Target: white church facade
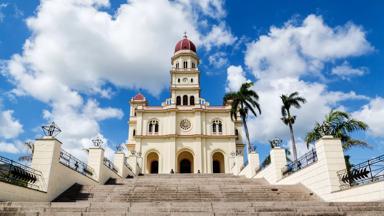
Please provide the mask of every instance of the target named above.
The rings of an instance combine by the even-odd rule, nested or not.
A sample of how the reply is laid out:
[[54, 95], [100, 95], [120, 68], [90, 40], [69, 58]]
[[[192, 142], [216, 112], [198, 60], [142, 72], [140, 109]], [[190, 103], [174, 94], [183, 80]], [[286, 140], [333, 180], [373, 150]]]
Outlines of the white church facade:
[[242, 158], [244, 145], [241, 137], [242, 125], [241, 121], [232, 121], [230, 115], [231, 105], [227, 104], [223, 106], [211, 106], [200, 94], [200, 83], [199, 58], [197, 54], [195, 45], [185, 36], [176, 45], [174, 54], [171, 59], [172, 64], [170, 72], [170, 97], [159, 106], [150, 106], [144, 96], [139, 93], [130, 100], [130, 113], [127, 149], [134, 154], [139, 154], [141, 158], [140, 164], [141, 174], [155, 173], [232, 173], [236, 160], [242, 162]]

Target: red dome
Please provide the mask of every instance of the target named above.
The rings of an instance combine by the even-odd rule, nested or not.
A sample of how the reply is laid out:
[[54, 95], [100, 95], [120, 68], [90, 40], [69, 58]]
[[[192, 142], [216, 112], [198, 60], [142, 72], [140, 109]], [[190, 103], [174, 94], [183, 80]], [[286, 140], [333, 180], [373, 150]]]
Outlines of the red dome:
[[136, 94], [132, 99], [132, 100], [137, 101], [141, 101], [145, 100], [145, 97], [140, 93]]
[[175, 47], [175, 54], [177, 51], [184, 50], [190, 50], [196, 53], [196, 48], [192, 41], [189, 40], [186, 35], [185, 35], [183, 39], [178, 42]]

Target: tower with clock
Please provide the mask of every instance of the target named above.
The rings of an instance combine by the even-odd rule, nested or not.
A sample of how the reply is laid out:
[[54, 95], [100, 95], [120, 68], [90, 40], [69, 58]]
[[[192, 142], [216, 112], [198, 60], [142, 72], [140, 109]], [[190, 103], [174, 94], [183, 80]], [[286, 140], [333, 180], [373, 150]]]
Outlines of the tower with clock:
[[127, 147], [130, 153], [130, 157], [136, 160], [128, 160], [137, 173], [153, 174], [160, 173], [237, 173], [242, 162], [244, 145], [242, 141], [242, 125], [240, 121], [232, 121], [230, 115], [231, 105], [227, 104], [220, 106], [211, 106], [200, 94], [200, 82], [199, 59], [194, 43], [185, 35], [175, 46], [174, 54], [171, 59], [171, 65], [170, 97], [159, 106], [150, 106], [144, 96], [140, 92], [130, 100], [130, 114]]

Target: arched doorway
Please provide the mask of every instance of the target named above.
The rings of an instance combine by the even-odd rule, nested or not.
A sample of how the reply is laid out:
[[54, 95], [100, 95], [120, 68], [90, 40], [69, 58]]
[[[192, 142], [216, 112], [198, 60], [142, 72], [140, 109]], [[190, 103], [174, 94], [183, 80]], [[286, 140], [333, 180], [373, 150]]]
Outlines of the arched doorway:
[[190, 173], [192, 172], [191, 165], [191, 161], [187, 159], [184, 159], [180, 161], [180, 173]]
[[192, 153], [191, 153], [188, 151], [181, 151], [183, 152], [179, 153], [177, 163], [178, 169], [178, 173], [193, 173], [194, 167], [194, 159]]
[[152, 152], [147, 155], [147, 164], [146, 162], [147, 173], [154, 174], [160, 173], [159, 172], [159, 157], [157, 153], [156, 152]]
[[212, 155], [212, 172], [215, 173], [225, 173], [224, 156], [221, 152], [217, 152]]

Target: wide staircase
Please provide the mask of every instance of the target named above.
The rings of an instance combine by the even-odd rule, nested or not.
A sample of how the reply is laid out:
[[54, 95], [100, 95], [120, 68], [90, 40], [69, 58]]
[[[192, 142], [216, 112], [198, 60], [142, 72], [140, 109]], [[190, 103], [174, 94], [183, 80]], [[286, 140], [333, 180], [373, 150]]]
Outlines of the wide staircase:
[[228, 174], [175, 174], [161, 175], [140, 176], [130, 179], [111, 180], [107, 185], [89, 186], [75, 185], [62, 194], [53, 202], [6, 202], [0, 203], [0, 215], [66, 215], [70, 216], [85, 215], [154, 215], [158, 216], [173, 215], [189, 215], [193, 216], [208, 215], [325, 215], [384, 215], [384, 203], [330, 203], [324, 202], [315, 195], [300, 185], [284, 186], [269, 185], [265, 180], [257, 179], [249, 179]]

